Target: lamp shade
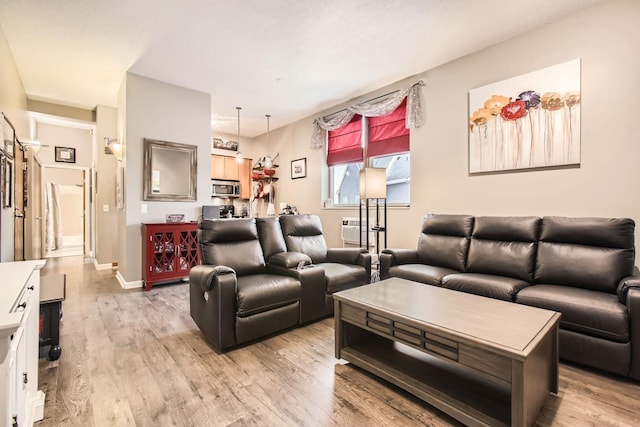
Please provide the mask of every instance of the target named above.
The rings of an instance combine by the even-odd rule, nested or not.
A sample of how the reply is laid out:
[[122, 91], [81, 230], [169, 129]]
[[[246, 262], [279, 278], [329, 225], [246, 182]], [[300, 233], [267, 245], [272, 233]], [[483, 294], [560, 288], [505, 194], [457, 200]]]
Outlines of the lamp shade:
[[359, 182], [360, 198], [365, 199], [386, 198], [386, 168], [365, 168], [360, 171]]

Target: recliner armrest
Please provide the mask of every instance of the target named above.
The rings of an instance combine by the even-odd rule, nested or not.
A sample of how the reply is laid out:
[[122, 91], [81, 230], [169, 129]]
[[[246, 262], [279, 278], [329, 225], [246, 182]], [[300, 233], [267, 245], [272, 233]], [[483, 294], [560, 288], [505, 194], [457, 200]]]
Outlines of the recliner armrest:
[[236, 273], [232, 268], [220, 265], [199, 265], [194, 267], [190, 270], [189, 279], [190, 282], [200, 286], [203, 291], [209, 291], [213, 287], [214, 281], [218, 276], [229, 274], [235, 275]]
[[290, 251], [292, 252], [280, 252], [268, 258], [268, 264], [280, 267], [289, 268], [297, 267], [301, 261], [304, 265], [309, 265], [313, 263], [310, 257], [303, 253]]
[[[640, 286], [634, 286], [627, 288], [625, 304], [629, 315], [630, 331], [631, 357], [631, 363], [629, 375], [632, 378], [636, 380], [640, 380]], [[632, 276], [638, 278], [638, 275]]]
[[627, 294], [630, 288], [640, 288], [640, 271], [638, 267], [634, 267], [634, 271], [632, 276], [629, 276], [621, 280], [618, 286], [617, 290], [617, 294], [619, 302], [626, 305]]
[[296, 268], [288, 268], [271, 263], [266, 266], [270, 274], [292, 277], [298, 280], [301, 285], [300, 312], [300, 324], [305, 323], [325, 316], [325, 298], [326, 288], [324, 271], [321, 267], [313, 265], [306, 266], [300, 269]]
[[327, 262], [339, 263], [344, 264], [351, 264], [360, 265], [366, 268], [367, 257], [370, 263], [370, 256], [367, 251], [363, 248], [329, 248], [327, 252]]

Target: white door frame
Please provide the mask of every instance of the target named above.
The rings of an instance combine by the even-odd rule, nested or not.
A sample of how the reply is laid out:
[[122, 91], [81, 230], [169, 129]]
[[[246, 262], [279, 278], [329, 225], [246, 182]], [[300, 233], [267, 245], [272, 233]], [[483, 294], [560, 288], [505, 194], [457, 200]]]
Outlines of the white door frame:
[[43, 189], [45, 189], [45, 184], [44, 179], [47, 174], [46, 169], [72, 169], [84, 171], [83, 189], [84, 193], [84, 203], [85, 207], [84, 214], [84, 226], [85, 232], [83, 238], [84, 251], [86, 257], [94, 257], [95, 249], [95, 221], [92, 219], [95, 217], [94, 210], [95, 200], [91, 198], [92, 184], [90, 176], [93, 172], [93, 168], [87, 167], [59, 164], [58, 163], [50, 164], [42, 164], [42, 172], [41, 176], [42, 180], [41, 184]]

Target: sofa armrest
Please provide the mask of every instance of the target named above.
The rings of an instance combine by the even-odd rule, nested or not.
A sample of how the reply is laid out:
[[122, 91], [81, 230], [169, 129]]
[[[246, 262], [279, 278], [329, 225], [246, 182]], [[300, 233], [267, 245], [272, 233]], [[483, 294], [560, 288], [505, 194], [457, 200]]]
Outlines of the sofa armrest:
[[214, 285], [214, 280], [219, 276], [227, 274], [233, 274], [235, 280], [235, 271], [230, 267], [219, 265], [197, 265], [190, 270], [189, 279], [190, 282], [200, 286], [203, 291], [209, 291]]
[[298, 266], [301, 261], [305, 266], [312, 264], [311, 258], [307, 255], [303, 253], [299, 252], [291, 252], [282, 252], [269, 257], [268, 264], [280, 267], [289, 268], [293, 268]]
[[414, 263], [418, 263], [418, 255], [417, 250], [413, 249], [391, 249], [387, 248], [382, 251], [382, 254], [386, 254], [391, 255], [392, 259], [392, 265], [397, 265]]
[[386, 279], [390, 277], [390, 268], [395, 265], [414, 263], [418, 262], [417, 250], [409, 249], [389, 249], [387, 248], [382, 251], [379, 258], [380, 270], [380, 279]]
[[638, 267], [634, 267], [634, 271], [632, 276], [628, 276], [621, 280], [618, 286], [617, 290], [617, 294], [619, 302], [626, 305], [627, 299], [627, 294], [630, 288], [640, 288], [640, 271]]

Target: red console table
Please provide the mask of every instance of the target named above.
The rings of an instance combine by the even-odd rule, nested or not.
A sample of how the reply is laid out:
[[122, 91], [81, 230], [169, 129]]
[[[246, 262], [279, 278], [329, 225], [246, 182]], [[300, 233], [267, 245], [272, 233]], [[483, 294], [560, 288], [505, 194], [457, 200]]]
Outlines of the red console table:
[[156, 282], [172, 282], [188, 277], [190, 271], [193, 266], [200, 264], [200, 257], [197, 242], [197, 222], [187, 223], [161, 223], [143, 224], [143, 237], [144, 241], [142, 258], [144, 262], [143, 269], [144, 290], [149, 291]]

